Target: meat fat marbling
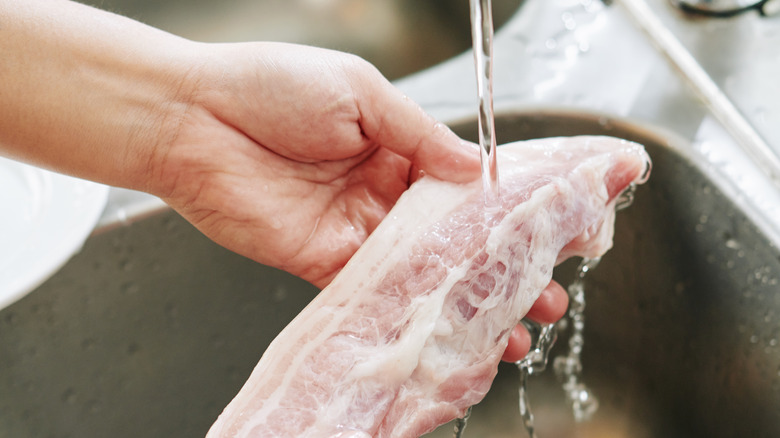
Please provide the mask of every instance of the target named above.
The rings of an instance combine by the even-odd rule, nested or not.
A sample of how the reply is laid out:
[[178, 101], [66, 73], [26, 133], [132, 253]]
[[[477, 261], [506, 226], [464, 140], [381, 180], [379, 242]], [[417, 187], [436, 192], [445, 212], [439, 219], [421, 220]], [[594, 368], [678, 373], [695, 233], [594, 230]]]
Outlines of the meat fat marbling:
[[571, 256], [597, 257], [607, 251], [612, 243], [615, 197], [630, 184], [644, 182], [650, 162], [642, 146], [610, 137], [571, 137], [519, 142], [499, 147], [500, 207], [486, 209], [481, 181], [457, 185], [425, 176], [410, 188], [336, 278], [276, 337], [239, 393], [211, 428], [207, 438], [248, 437], [417, 437], [458, 416], [485, 396], [493, 379], [512, 328], [519, 322], [551, 279], [553, 266]]

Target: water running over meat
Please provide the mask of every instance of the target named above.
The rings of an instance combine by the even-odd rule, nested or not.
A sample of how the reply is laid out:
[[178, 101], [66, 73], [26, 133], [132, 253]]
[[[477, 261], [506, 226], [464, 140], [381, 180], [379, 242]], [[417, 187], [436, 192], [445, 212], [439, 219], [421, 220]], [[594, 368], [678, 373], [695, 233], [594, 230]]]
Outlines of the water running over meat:
[[554, 362], [554, 368], [557, 376], [562, 384], [566, 398], [572, 409], [576, 422], [586, 421], [591, 418], [598, 408], [598, 400], [581, 380], [582, 370], [581, 355], [584, 344], [584, 329], [585, 319], [584, 315], [585, 303], [585, 275], [599, 264], [600, 258], [591, 258], [586, 258], [580, 263], [575, 280], [568, 288], [570, 302], [568, 314], [569, 322], [572, 330], [568, 344], [568, 354], [556, 358]]
[[[477, 84], [478, 104], [478, 125], [482, 180], [485, 202], [486, 214], [490, 214], [490, 210], [500, 206], [500, 195], [496, 148], [495, 127], [493, 107], [493, 76], [492, 72], [493, 54], [493, 33], [492, 4], [491, 0], [469, 0], [474, 61]], [[465, 415], [457, 419], [454, 430], [454, 438], [462, 438], [471, 412], [470, 407]]]
[[541, 325], [525, 318], [522, 322], [528, 330], [534, 340], [532, 347], [526, 357], [516, 363], [520, 372], [519, 397], [519, 408], [523, 424], [531, 438], [536, 438], [533, 416], [527, 389], [528, 378], [533, 375], [543, 372], [546, 368], [548, 361], [549, 353], [557, 338], [557, 329], [555, 324]]
[[501, 207], [487, 216], [481, 181], [454, 185], [425, 175], [400, 197], [399, 201], [338, 275], [274, 340], [235, 399], [231, 402], [209, 432], [208, 438], [291, 437], [377, 437], [412, 438], [465, 414], [470, 406], [480, 401], [490, 387], [511, 332], [551, 279], [553, 266], [572, 256], [598, 257], [611, 246], [616, 197], [633, 181], [640, 182], [649, 159], [641, 146], [605, 136], [547, 139], [504, 145], [499, 151], [502, 180]]
[[493, 61], [493, 25], [491, 0], [470, 0], [472, 34], [474, 59], [477, 83], [479, 110], [478, 122], [482, 169], [483, 188], [485, 193], [485, 198], [487, 206], [493, 206], [497, 204], [499, 197], [499, 182], [496, 149], [495, 127], [493, 109], [493, 73], [492, 69]]
[[459, 418], [455, 420], [454, 434], [454, 438], [460, 438], [464, 436], [464, 432], [466, 428], [468, 420], [470, 417], [472, 411], [472, 407], [469, 407], [466, 412], [464, 416]]
[[[520, 374], [519, 395], [519, 409], [524, 425], [530, 438], [537, 438], [527, 388], [528, 378], [545, 370], [550, 352], [557, 338], [557, 326], [572, 327], [572, 332], [569, 339], [567, 354], [555, 358], [554, 363], [555, 373], [562, 385], [566, 399], [571, 407], [575, 421], [580, 422], [589, 420], [599, 407], [598, 400], [588, 387], [581, 380], [582, 369], [581, 354], [584, 343], [585, 278], [587, 273], [596, 268], [600, 261], [600, 257], [583, 259], [577, 269], [576, 277], [567, 289], [570, 302], [567, 318], [557, 324], [541, 326], [532, 321], [522, 320], [534, 339], [532, 349], [525, 358], [517, 363]], [[619, 211], [628, 207], [633, 203], [636, 185], [632, 183], [617, 199], [615, 209]]]

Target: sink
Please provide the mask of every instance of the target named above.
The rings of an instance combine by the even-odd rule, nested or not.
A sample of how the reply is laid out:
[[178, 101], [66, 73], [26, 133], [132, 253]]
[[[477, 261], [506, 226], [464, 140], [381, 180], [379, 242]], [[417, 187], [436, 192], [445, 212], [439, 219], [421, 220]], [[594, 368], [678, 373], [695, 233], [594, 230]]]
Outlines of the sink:
[[[183, 37], [199, 41], [220, 42], [249, 41], [280, 41], [312, 45], [354, 53], [370, 61], [391, 80], [424, 69], [454, 56], [471, 48], [471, 37], [468, 1], [436, 0], [261, 0], [85, 0], [88, 4], [122, 14]], [[493, 0], [494, 27], [499, 28], [517, 11], [523, 0]]]
[[[615, 245], [588, 279], [583, 379], [599, 399], [601, 407], [591, 423], [575, 425], [552, 371], [532, 378], [529, 388], [540, 437], [687, 437], [780, 436], [780, 293], [780, 252], [752, 220], [752, 214], [723, 193], [715, 181], [684, 154], [673, 134], [593, 113], [552, 111], [502, 112], [496, 122], [500, 142], [555, 135], [608, 134], [644, 143], [655, 163], [651, 180], [637, 190], [635, 205], [618, 214]], [[117, 438], [202, 436], [228, 401], [236, 394], [270, 341], [318, 292], [312, 285], [285, 273], [250, 261], [213, 244], [171, 210], [90, 236], [82, 251], [37, 290], [0, 312], [0, 436], [20, 438], [42, 437]], [[517, 408], [517, 371], [504, 363], [487, 398], [475, 407], [465, 436], [484, 437], [524, 436]], [[556, 278], [566, 285], [574, 276], [575, 260], [556, 269]], [[460, 135], [473, 138], [477, 131], [474, 120], [452, 125]], [[453, 429], [445, 424], [430, 437], [450, 437]], [[566, 344], [565, 331], [557, 346]]]
[[[589, 273], [586, 281], [585, 346], [583, 353], [583, 378], [601, 402], [599, 411], [590, 422], [576, 425], [552, 369], [530, 380], [530, 398], [540, 438], [596, 437], [780, 437], [780, 251], [751, 219], [751, 213], [740, 209], [684, 152], [687, 147], [671, 133], [594, 114], [544, 111], [501, 115], [495, 123], [499, 143], [559, 135], [612, 135], [644, 144], [654, 163], [650, 182], [638, 188], [633, 206], [617, 214], [614, 248], [605, 255], [597, 269]], [[465, 435], [479, 437], [525, 436], [517, 409], [517, 368], [503, 363], [493, 388], [484, 401], [475, 407]], [[557, 268], [555, 278], [565, 286], [574, 279], [577, 263], [571, 260]], [[475, 141], [476, 123], [468, 122], [453, 127], [461, 135]], [[551, 355], [564, 354], [567, 341], [564, 331]], [[446, 425], [430, 436], [449, 437], [453, 430]]]

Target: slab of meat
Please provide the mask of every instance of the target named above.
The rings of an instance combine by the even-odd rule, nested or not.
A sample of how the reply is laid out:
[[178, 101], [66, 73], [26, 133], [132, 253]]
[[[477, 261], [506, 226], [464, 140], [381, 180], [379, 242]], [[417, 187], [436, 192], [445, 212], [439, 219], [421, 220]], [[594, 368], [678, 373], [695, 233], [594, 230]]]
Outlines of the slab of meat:
[[519, 322], [551, 279], [553, 266], [572, 255], [594, 257], [603, 254], [612, 244], [615, 197], [632, 182], [643, 182], [650, 162], [642, 146], [608, 137], [573, 137], [513, 143], [499, 148], [500, 208], [485, 209], [481, 181], [458, 185], [425, 176], [411, 187], [336, 278], [275, 338], [247, 382], [210, 430], [208, 437], [417, 437], [458, 416], [483, 398], [492, 382], [512, 328]]

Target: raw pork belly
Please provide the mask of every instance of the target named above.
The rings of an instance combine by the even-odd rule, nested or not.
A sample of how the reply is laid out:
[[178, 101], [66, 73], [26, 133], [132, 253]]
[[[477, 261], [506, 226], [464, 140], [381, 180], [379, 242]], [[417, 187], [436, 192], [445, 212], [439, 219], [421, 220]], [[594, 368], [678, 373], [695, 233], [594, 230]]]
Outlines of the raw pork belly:
[[551, 279], [553, 266], [572, 255], [594, 257], [603, 254], [612, 244], [615, 197], [632, 182], [643, 182], [650, 161], [640, 145], [606, 137], [573, 137], [513, 143], [499, 148], [501, 207], [486, 210], [481, 181], [458, 185], [425, 176], [411, 187], [336, 278], [275, 338], [247, 382], [210, 430], [208, 437], [417, 437], [458, 416], [483, 398], [492, 382], [512, 328], [519, 322]]

